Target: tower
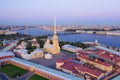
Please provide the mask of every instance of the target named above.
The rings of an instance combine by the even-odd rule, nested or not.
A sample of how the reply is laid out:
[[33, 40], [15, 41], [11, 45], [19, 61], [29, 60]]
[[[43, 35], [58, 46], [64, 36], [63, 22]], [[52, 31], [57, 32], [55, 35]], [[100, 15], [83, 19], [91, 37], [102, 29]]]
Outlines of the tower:
[[56, 33], [56, 17], [54, 17], [54, 32], [52, 40], [53, 44], [50, 44], [50, 42], [49, 37], [47, 40], [44, 45], [44, 50], [52, 54], [59, 54], [60, 53], [60, 49], [58, 41], [58, 37]]
[[58, 41], [58, 37], [56, 33], [56, 17], [54, 15], [54, 29], [53, 42], [53, 53], [51, 54], [56, 54], [60, 53], [60, 49]]

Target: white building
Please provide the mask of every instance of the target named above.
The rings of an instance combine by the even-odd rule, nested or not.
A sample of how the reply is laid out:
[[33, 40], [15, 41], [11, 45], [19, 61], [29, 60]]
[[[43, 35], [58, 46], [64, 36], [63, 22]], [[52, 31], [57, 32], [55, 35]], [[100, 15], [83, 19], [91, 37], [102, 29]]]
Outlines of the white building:
[[10, 60], [9, 59], [14, 57], [15, 56], [13, 52], [0, 52], [0, 63], [4, 61]]
[[34, 50], [31, 54], [33, 54], [33, 58], [39, 58], [44, 56], [44, 55], [43, 51], [38, 48]]
[[82, 50], [82, 48], [74, 46], [68, 44], [63, 46], [62, 45], [62, 49], [72, 52], [76, 52], [77, 51]]
[[17, 34], [17, 32], [13, 31], [8, 31], [10, 30], [6, 31], [5, 30], [5, 35]]
[[46, 54], [45, 55], [45, 59], [52, 59], [52, 54], [48, 53]]
[[112, 31], [110, 32], [105, 33], [108, 35], [115, 35], [120, 36], [120, 32]]
[[45, 56], [44, 55], [43, 51], [37, 48], [38, 49], [36, 49], [32, 52], [29, 54], [28, 55], [28, 50], [24, 49], [15, 49], [14, 51], [16, 54], [24, 59], [28, 60], [38, 58]]
[[26, 49], [27, 43], [24, 41], [22, 41], [20, 45], [17, 46], [18, 49]]

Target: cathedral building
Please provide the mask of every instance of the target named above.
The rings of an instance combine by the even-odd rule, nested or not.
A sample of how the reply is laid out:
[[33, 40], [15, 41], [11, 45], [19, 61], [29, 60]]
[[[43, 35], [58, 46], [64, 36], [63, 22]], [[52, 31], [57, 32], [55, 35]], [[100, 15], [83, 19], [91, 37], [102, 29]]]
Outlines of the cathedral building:
[[53, 43], [54, 44], [50, 44], [50, 42], [49, 37], [47, 40], [44, 45], [44, 50], [48, 52], [48, 53], [55, 54], [59, 54], [60, 52], [60, 47], [58, 41], [58, 37], [56, 33], [56, 18], [54, 16], [54, 34], [52, 39]]

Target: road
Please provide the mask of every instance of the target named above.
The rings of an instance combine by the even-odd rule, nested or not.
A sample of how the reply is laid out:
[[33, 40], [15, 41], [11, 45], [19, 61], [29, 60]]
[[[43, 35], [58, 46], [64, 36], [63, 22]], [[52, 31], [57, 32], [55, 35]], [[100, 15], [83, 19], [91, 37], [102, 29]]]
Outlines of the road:
[[1, 73], [0, 74], [0, 80], [9, 80], [7, 76]]

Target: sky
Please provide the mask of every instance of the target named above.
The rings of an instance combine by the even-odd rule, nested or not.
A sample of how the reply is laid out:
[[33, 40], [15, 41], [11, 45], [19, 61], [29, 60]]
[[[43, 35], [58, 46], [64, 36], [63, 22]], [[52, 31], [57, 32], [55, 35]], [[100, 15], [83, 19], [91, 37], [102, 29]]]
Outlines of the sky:
[[119, 25], [120, 23], [120, 0], [0, 0], [0, 25], [52, 25], [53, 23], [53, 17], [56, 16], [57, 24], [60, 25], [81, 25]]

